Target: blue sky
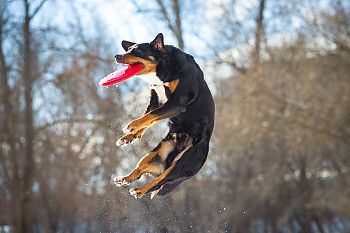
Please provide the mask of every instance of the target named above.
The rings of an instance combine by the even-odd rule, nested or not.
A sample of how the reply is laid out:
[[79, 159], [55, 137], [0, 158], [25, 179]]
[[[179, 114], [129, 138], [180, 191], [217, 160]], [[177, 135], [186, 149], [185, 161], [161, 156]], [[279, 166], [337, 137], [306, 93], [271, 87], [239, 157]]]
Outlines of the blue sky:
[[[96, 33], [91, 25], [101, 24], [103, 32], [110, 38], [114, 38], [120, 48], [120, 41], [123, 39], [139, 42], [151, 41], [158, 32], [163, 32], [167, 44], [176, 44], [176, 41], [164, 22], [153, 14], [138, 14], [136, 3], [141, 9], [150, 8], [156, 8], [152, 5], [155, 1], [138, 0], [48, 0], [39, 14], [35, 19], [34, 24], [41, 26], [54, 24], [63, 30], [76, 16], [82, 22], [84, 31], [88, 32]], [[234, 15], [239, 20], [243, 21], [246, 26], [250, 23], [246, 20], [248, 14], [253, 14], [257, 11], [258, 0], [239, 0], [235, 1], [231, 0], [186, 0], [182, 2], [186, 11], [183, 15], [186, 19], [183, 25], [186, 46], [185, 50], [200, 57], [205, 56], [208, 52], [207, 44], [216, 44], [214, 40], [216, 31], [219, 27], [213, 19], [219, 20], [223, 13], [220, 6], [224, 5], [229, 7], [234, 10]], [[272, 0], [266, 1], [266, 5], [265, 17], [268, 21], [268, 36], [274, 33], [275, 27], [282, 27], [284, 30], [289, 31], [299, 27], [302, 23], [298, 17], [293, 17], [291, 22], [287, 21], [281, 24], [281, 20], [286, 20], [282, 14], [277, 18], [269, 14], [273, 12], [278, 1]], [[11, 5], [11, 12], [17, 16], [23, 14], [23, 5], [22, 1], [14, 1]], [[311, 3], [305, 3], [301, 13], [305, 17], [311, 16], [308, 12], [314, 8]], [[324, 10], [329, 3], [329, 0], [321, 0], [318, 7]], [[32, 0], [33, 9], [42, 0]], [[191, 4], [191, 2], [196, 2], [195, 8]], [[255, 17], [248, 16], [253, 22]], [[95, 22], [97, 18], [100, 22]]]
[[[131, 1], [123, 0], [114, 1], [110, 0], [77, 0], [73, 1], [65, 0], [60, 0], [52, 1], [48, 0], [43, 7], [32, 24], [39, 27], [51, 24], [59, 26], [61, 28], [65, 28], [74, 17], [79, 17], [82, 23], [85, 27], [84, 30], [89, 31], [90, 26], [98, 23], [94, 20], [99, 19], [101, 24], [105, 26], [104, 30], [110, 37], [119, 39], [124, 38], [137, 39], [141, 41], [149, 41], [157, 32], [165, 30], [164, 24], [151, 19], [139, 14], [134, 13], [136, 10]], [[10, 10], [19, 20], [24, 11], [22, 1], [15, 1], [10, 6]], [[33, 0], [32, 8], [33, 10], [40, 1], [41, 0]]]
[[[67, 0], [48, 0], [33, 22], [34, 26], [44, 27], [50, 25], [56, 25], [62, 30], [69, 27], [70, 22], [76, 17], [82, 22], [84, 33], [99, 33], [94, 30], [94, 25], [98, 24], [102, 25], [103, 34], [108, 35], [109, 39], [115, 38], [116, 44], [116, 48], [121, 49], [120, 42], [122, 39], [138, 42], [147, 42], [152, 40], [158, 32], [162, 32], [165, 36], [165, 43], [176, 45], [176, 41], [173, 35], [169, 30], [164, 22], [153, 14], [138, 14], [135, 2], [140, 6], [150, 8], [154, 8], [151, 1], [141, 0], [137, 1], [123, 0], [77, 0], [73, 1]], [[224, 0], [216, 0], [214, 1], [198, 1], [199, 20], [195, 14], [191, 15], [191, 11], [187, 11], [186, 16], [191, 22], [187, 21], [183, 23], [186, 51], [195, 55], [200, 59], [208, 54], [207, 44], [213, 39], [213, 34], [212, 27], [208, 23], [212, 17], [217, 17], [218, 13], [215, 7], [217, 2]], [[23, 3], [20, 1], [16, 1], [11, 4], [11, 12], [18, 17], [23, 15]], [[41, 1], [39, 0], [34, 0], [32, 9]], [[95, 19], [99, 19], [98, 23]]]

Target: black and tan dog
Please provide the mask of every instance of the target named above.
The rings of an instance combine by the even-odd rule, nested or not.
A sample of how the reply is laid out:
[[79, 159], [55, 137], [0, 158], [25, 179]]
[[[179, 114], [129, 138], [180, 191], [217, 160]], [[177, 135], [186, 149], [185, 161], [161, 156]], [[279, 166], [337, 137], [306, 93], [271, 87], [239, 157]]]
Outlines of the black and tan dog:
[[115, 56], [117, 62], [126, 64], [143, 63], [143, 68], [138, 75], [150, 84], [150, 102], [144, 115], [130, 122], [122, 131], [126, 134], [116, 142], [118, 146], [128, 143], [135, 139], [140, 138], [148, 127], [163, 119], [170, 118], [168, 135], [161, 141], [157, 147], [143, 157], [129, 175], [115, 178], [114, 182], [119, 186], [128, 184], [140, 178], [143, 174], [147, 173], [157, 176], [154, 180], [143, 186], [129, 190], [132, 195], [139, 198], [150, 192], [160, 195], [164, 195], [172, 191], [182, 182], [190, 178], [200, 170], [207, 158], [210, 138], [214, 127], [214, 116], [215, 108], [213, 99], [200, 68], [192, 56], [173, 46], [164, 45], [163, 36], [160, 32], [151, 43], [138, 44], [122, 40], [122, 47], [126, 50], [125, 54]]

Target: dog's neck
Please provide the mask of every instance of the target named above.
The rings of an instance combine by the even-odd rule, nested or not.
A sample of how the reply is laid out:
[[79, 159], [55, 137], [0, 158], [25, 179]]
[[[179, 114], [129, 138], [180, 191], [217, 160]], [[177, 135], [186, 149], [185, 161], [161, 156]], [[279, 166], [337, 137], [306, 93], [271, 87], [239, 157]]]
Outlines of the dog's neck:
[[161, 81], [159, 77], [157, 76], [155, 72], [152, 72], [144, 75], [140, 75], [138, 76], [140, 79], [145, 81], [151, 85], [157, 86], [161, 85], [165, 85], [168, 83], [166, 82]]

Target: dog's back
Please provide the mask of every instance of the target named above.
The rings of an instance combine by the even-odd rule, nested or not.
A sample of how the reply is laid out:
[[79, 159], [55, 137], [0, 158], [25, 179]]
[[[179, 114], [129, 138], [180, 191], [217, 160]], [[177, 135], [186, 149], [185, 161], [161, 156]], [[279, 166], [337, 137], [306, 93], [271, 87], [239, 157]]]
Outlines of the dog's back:
[[[172, 46], [166, 46], [167, 52], [171, 57], [169, 63], [183, 68], [179, 70], [166, 65], [157, 67], [161, 74], [163, 68], [174, 72], [168, 74], [171, 80], [179, 78], [179, 83], [175, 91], [179, 93], [186, 93], [193, 89], [194, 100], [187, 106], [185, 111], [170, 119], [169, 125], [170, 129], [169, 133], [184, 133], [193, 139], [193, 145], [178, 161], [174, 168], [164, 181], [164, 185], [158, 190], [158, 195], [164, 195], [172, 191], [180, 184], [194, 175], [200, 170], [207, 158], [209, 150], [209, 143], [214, 126], [214, 121], [215, 107], [213, 98], [205, 80], [201, 69], [192, 56]], [[166, 169], [172, 164], [177, 155], [176, 150], [174, 150], [174, 153], [170, 153], [166, 160]], [[181, 146], [181, 140], [176, 144]], [[169, 99], [171, 102], [171, 95]]]
[[[165, 46], [169, 57], [167, 61], [157, 65], [157, 76], [159, 75], [160, 79], [165, 81], [178, 79], [179, 81], [174, 94], [190, 93], [192, 99], [191, 103], [187, 105], [186, 109], [181, 113], [174, 117], [170, 118], [171, 125], [181, 127], [182, 132], [193, 136], [197, 136], [198, 132], [195, 131], [202, 130], [204, 126], [208, 132], [210, 136], [214, 126], [214, 119], [215, 107], [213, 98], [206, 82], [205, 82], [203, 73], [198, 64], [197, 64], [192, 56], [173, 46]], [[172, 101], [172, 96], [170, 95], [168, 100]], [[163, 74], [167, 72], [167, 75]]]

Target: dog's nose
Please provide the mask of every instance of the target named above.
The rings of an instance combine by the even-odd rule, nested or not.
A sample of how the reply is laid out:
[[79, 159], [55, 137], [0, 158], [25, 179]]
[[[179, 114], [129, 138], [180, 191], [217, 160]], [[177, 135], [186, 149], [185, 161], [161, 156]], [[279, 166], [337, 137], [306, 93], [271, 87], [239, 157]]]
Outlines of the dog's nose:
[[122, 59], [122, 55], [117, 54], [116, 56], [115, 54], [115, 59], [118, 60]]

